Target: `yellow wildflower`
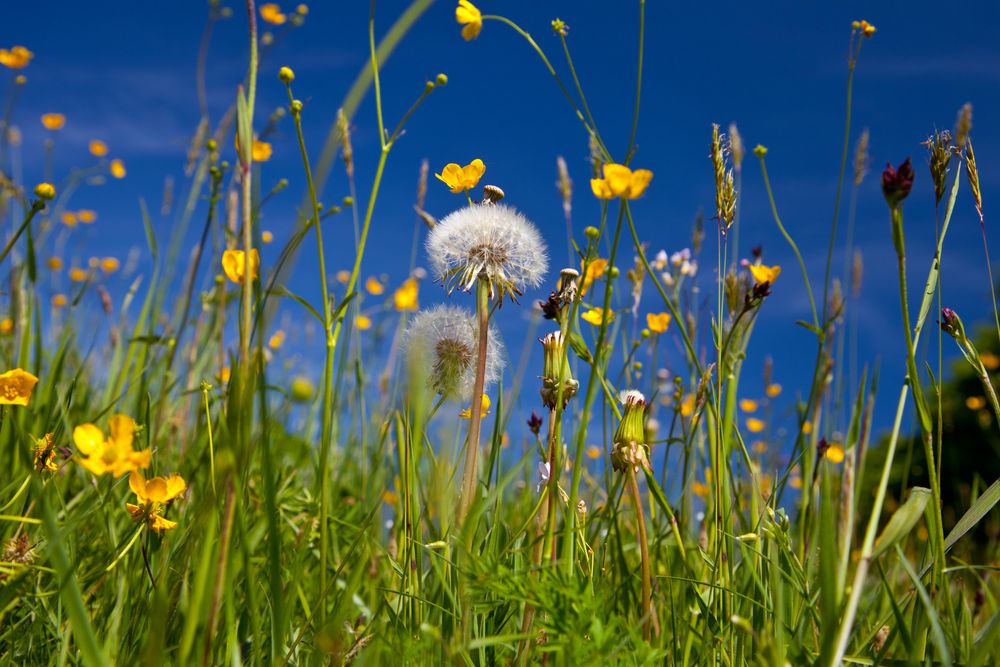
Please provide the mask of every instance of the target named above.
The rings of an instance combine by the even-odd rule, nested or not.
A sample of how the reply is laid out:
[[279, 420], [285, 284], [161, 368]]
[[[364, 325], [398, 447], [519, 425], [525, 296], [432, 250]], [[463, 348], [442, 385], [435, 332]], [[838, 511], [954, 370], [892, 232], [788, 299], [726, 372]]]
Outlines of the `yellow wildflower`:
[[[223, 251], [222, 264], [223, 270], [227, 278], [232, 282], [238, 284], [242, 284], [246, 264], [245, 253], [243, 250], [233, 249]], [[257, 278], [260, 262], [259, 252], [255, 249], [251, 249], [249, 264], [250, 278], [251, 282]]]
[[284, 331], [279, 329], [270, 338], [268, 342], [268, 347], [274, 350], [279, 349], [285, 341], [286, 335]]
[[614, 318], [614, 311], [597, 308], [591, 308], [591, 309], [581, 314], [581, 318], [585, 321], [595, 326], [599, 326], [606, 322], [611, 322]]
[[89, 275], [86, 270], [78, 267], [74, 267], [70, 269], [69, 274], [70, 280], [74, 282], [83, 282], [87, 280]]
[[616, 198], [635, 199], [641, 196], [647, 188], [653, 176], [653, 172], [646, 169], [638, 169], [634, 171], [627, 166], [612, 163], [603, 165], [603, 178], [590, 180], [593, 195], [601, 199], [612, 199]]
[[370, 329], [372, 325], [372, 320], [367, 316], [362, 314], [357, 316], [356, 321], [357, 328], [362, 331]]
[[228, 383], [231, 377], [231, 370], [229, 366], [224, 366], [217, 375], [218, 380], [223, 383]]
[[134, 451], [133, 445], [137, 426], [132, 418], [122, 414], [116, 414], [109, 419], [109, 432], [107, 436], [95, 424], [87, 423], [74, 427], [73, 440], [78, 450], [83, 456], [79, 461], [82, 466], [94, 474], [99, 476], [108, 473], [115, 477], [150, 466], [151, 450]]
[[64, 264], [61, 258], [57, 257], [50, 257], [47, 261], [47, 265], [49, 269], [54, 271], [58, 271], [63, 270]]
[[38, 381], [37, 376], [18, 368], [0, 374], [0, 405], [9, 405], [28, 406], [34, 388]]
[[782, 391], [782, 386], [776, 383], [772, 383], [767, 386], [765, 390], [767, 396], [772, 398], [776, 397], [780, 395]]
[[751, 265], [747, 267], [753, 276], [757, 284], [769, 283], [773, 284], [782, 271], [780, 266]]
[[68, 299], [66, 295], [59, 293], [61, 294], [56, 294], [51, 297], [51, 303], [54, 308], [60, 308], [65, 307], [68, 303]]
[[176, 522], [165, 519], [161, 514], [166, 506], [168, 506], [186, 490], [186, 483], [180, 475], [174, 473], [166, 477], [157, 476], [147, 480], [137, 471], [132, 471], [129, 481], [129, 487], [137, 495], [137, 504], [126, 503], [126, 509], [135, 523], [145, 523], [156, 532], [172, 529], [177, 526]]
[[753, 413], [758, 409], [758, 405], [756, 401], [752, 399], [741, 399], [739, 402], [739, 406], [742, 411], [749, 413]]
[[452, 193], [461, 193], [470, 190], [475, 187], [486, 171], [485, 163], [478, 157], [463, 167], [455, 163], [450, 163], [445, 166], [440, 174], [435, 173], [435, 177], [447, 184]]
[[419, 284], [417, 280], [411, 277], [406, 280], [394, 293], [393, 297], [395, 309], [400, 312], [407, 311], [414, 311], [418, 309], [418, 300]]
[[390, 490], [385, 490], [382, 495], [382, 502], [388, 505], [393, 506], [397, 504], [399, 500], [398, 494]]
[[695, 406], [695, 395], [690, 393], [683, 398], [680, 407], [680, 412], [683, 417], [688, 417], [693, 414]]
[[262, 241], [264, 244], [268, 244], [272, 243], [274, 238], [272, 232], [268, 230], [264, 230], [262, 233]]
[[800, 476], [796, 475], [797, 476], [792, 476], [789, 480], [789, 486], [793, 489], [797, 490], [802, 488], [802, 480]]
[[78, 221], [85, 224], [90, 224], [94, 223], [97, 219], [97, 214], [95, 211], [87, 209], [76, 211], [76, 216]]
[[986, 405], [986, 401], [985, 397], [979, 396], [970, 396], [965, 400], [965, 404], [967, 408], [974, 411], [976, 410], [983, 409]]
[[1000, 356], [997, 355], [990, 352], [984, 352], [980, 354], [980, 358], [984, 366], [989, 370], [996, 370], [1000, 365]]
[[116, 272], [120, 267], [120, 262], [117, 258], [111, 257], [105, 257], [100, 261], [100, 266], [103, 271], [108, 274]]
[[647, 326], [650, 331], [659, 334], [664, 333], [667, 329], [671, 321], [671, 314], [664, 312], [654, 314], [649, 312], [646, 316]]
[[11, 69], [22, 69], [28, 66], [35, 54], [23, 46], [13, 46], [10, 50], [4, 49], [0, 49], [0, 64]]
[[107, 155], [109, 149], [106, 143], [100, 140], [94, 139], [89, 142], [88, 147], [89, 152], [95, 157], [103, 157]]
[[478, 37], [481, 31], [483, 23], [481, 12], [477, 7], [467, 0], [459, 0], [455, 13], [456, 21], [463, 26], [461, 34], [466, 41], [470, 41]]
[[351, 274], [348, 270], [341, 270], [337, 272], [336, 277], [337, 281], [341, 283], [346, 283], [349, 281]]
[[756, 453], [761, 454], [766, 453], [768, 448], [766, 442], [762, 440], [757, 440], [752, 443], [752, 450]]
[[10, 334], [13, 330], [14, 324], [12, 318], [3, 318], [0, 322], [0, 334], [6, 335]]
[[608, 260], [601, 258], [595, 258], [588, 263], [586, 260], [581, 262], [581, 269], [583, 273], [583, 278], [581, 286], [581, 295], [585, 295], [595, 280], [603, 276], [608, 266]]
[[307, 4], [302, 3], [298, 5], [296, 9], [297, 13], [303, 16], [307, 15], [309, 12], [309, 8]]
[[287, 17], [281, 10], [278, 4], [274, 3], [267, 3], [262, 5], [261, 5], [259, 10], [262, 20], [273, 25], [282, 25], [287, 21]]
[[842, 463], [845, 457], [845, 453], [842, 447], [838, 444], [835, 443], [828, 446], [824, 454], [826, 459], [835, 464], [839, 464]]
[[593, 460], [599, 459], [602, 455], [602, 449], [594, 445], [587, 446], [586, 453], [587, 457]]
[[751, 417], [747, 419], [745, 423], [747, 430], [753, 433], [758, 433], [764, 430], [766, 424], [763, 420], [756, 418]]
[[862, 21], [857, 22], [857, 27], [860, 31], [863, 37], [870, 38], [876, 31], [876, 27], [865, 20], [860, 20]]
[[708, 486], [704, 483], [698, 480], [694, 480], [691, 485], [691, 491], [696, 495], [703, 498], [707, 497], [709, 490]]
[[383, 294], [385, 290], [385, 288], [376, 277], [369, 277], [366, 281], [365, 286], [367, 291], [371, 294], [377, 296]]
[[56, 189], [52, 184], [45, 182], [35, 185], [34, 192], [35, 196], [43, 200], [51, 200], [55, 198], [56, 194]]
[[251, 152], [253, 161], [258, 162], [266, 162], [271, 158], [272, 152], [272, 146], [269, 142], [260, 141], [255, 139], [252, 144], [252, 148]]
[[47, 129], [53, 131], [61, 130], [65, 125], [66, 119], [64, 115], [60, 113], [45, 113], [40, 118], [42, 125]]
[[803, 434], [811, 434], [813, 429], [813, 425], [812, 425], [811, 421], [805, 421], [802, 425], [802, 430]]
[[[482, 394], [481, 413], [481, 417], [484, 417], [488, 415], [491, 405], [491, 401], [488, 395], [484, 393]], [[471, 407], [464, 409], [460, 412], [460, 417], [464, 419], [471, 419]]]
[[113, 177], [117, 179], [123, 179], [126, 175], [126, 169], [124, 163], [121, 159], [116, 158], [111, 161], [109, 166], [110, 172]]
[[55, 438], [52, 433], [48, 433], [42, 438], [37, 439], [34, 454], [34, 466], [37, 472], [55, 472], [59, 469], [55, 461], [57, 454], [55, 450]]
[[70, 227], [74, 227], [77, 225], [78, 219], [75, 213], [70, 211], [63, 211], [60, 217], [61, 221], [64, 225]]

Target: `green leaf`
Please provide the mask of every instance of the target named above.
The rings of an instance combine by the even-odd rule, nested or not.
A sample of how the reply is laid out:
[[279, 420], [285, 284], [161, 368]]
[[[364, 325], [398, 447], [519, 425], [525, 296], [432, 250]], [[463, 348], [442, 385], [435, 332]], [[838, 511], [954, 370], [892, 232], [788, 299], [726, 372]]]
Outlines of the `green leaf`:
[[962, 537], [990, 512], [1000, 499], [1000, 479], [998, 479], [978, 498], [964, 515], [958, 521], [945, 539], [944, 548], [947, 551]]
[[578, 332], [572, 331], [569, 335], [569, 343], [575, 354], [581, 359], [587, 363], [592, 363], [592, 356], [585, 342]]
[[810, 331], [822, 339], [823, 333], [821, 329], [813, 324], [809, 322], [802, 320], [796, 320], [794, 323]]
[[279, 285], [267, 291], [268, 296], [269, 295], [283, 296], [292, 298], [304, 307], [318, 320], [321, 325], [325, 325], [322, 317], [319, 313], [308, 301], [287, 289], [286, 287]]
[[897, 510], [893, 515], [877, 540], [873, 552], [872, 559], [876, 558], [889, 549], [912, 530], [923, 514], [932, 492], [925, 487], [915, 487], [911, 489], [909, 498]]

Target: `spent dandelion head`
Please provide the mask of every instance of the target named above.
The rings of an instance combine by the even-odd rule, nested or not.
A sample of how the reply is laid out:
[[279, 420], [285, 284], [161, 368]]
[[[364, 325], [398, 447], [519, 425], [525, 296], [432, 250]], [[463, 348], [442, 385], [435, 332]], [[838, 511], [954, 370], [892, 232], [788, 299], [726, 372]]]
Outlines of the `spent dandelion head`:
[[[478, 343], [478, 326], [475, 316], [463, 308], [446, 305], [441, 305], [416, 313], [407, 330], [403, 343], [406, 356], [411, 367], [421, 371], [431, 389], [447, 398], [471, 399], [474, 389]], [[505, 363], [502, 344], [494, 328], [490, 333], [485, 363], [484, 390], [499, 380]]]
[[566, 352], [566, 340], [559, 330], [545, 335], [540, 341], [543, 347], [543, 366], [542, 385], [540, 392], [543, 403], [549, 410], [553, 410], [559, 404], [560, 394], [563, 409], [570, 399], [575, 396], [579, 387], [579, 382], [574, 379]]
[[613, 439], [613, 446], [611, 454], [613, 469], [618, 472], [624, 472], [631, 468], [637, 472], [641, 468], [649, 468], [648, 447], [645, 441], [645, 414], [646, 400], [644, 395], [636, 390], [625, 390], [618, 397], [623, 406], [622, 417]]
[[515, 297], [522, 295], [525, 289], [540, 284], [547, 268], [546, 248], [539, 232], [524, 216], [512, 208], [501, 204], [484, 203], [469, 205], [448, 215], [430, 231], [426, 245], [433, 272], [449, 291], [458, 288], [469, 291], [479, 279], [487, 282], [490, 297], [502, 301], [505, 296]]

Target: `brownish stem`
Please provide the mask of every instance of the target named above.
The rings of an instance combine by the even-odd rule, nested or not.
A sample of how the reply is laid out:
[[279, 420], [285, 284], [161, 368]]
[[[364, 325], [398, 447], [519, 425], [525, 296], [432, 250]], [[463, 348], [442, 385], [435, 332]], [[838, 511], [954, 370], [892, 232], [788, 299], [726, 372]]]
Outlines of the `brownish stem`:
[[628, 472], [629, 486], [635, 511], [641, 557], [642, 595], [642, 601], [640, 611], [643, 618], [643, 637], [645, 641], [649, 641], [651, 637], [652, 616], [651, 601], [651, 583], [649, 557], [644, 512], [634, 467], [629, 466]]
[[476, 370], [470, 414], [470, 425], [465, 466], [458, 513], [455, 524], [460, 527], [464, 521], [476, 492], [478, 477], [478, 458], [480, 443], [482, 412], [482, 397], [484, 385], [489, 329], [489, 303], [488, 282], [480, 279], [477, 283], [477, 313], [479, 332], [479, 345]]

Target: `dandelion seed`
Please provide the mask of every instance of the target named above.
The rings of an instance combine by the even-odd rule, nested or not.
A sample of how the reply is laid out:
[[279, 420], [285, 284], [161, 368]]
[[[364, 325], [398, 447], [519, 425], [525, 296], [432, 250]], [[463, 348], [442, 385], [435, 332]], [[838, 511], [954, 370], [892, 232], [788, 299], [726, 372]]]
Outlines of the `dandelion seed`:
[[526, 289], [540, 284], [547, 268], [547, 259], [545, 246], [537, 229], [521, 214], [514, 209], [501, 204], [485, 203], [466, 206], [448, 215], [429, 232], [426, 246], [433, 272], [449, 291], [457, 287], [469, 292], [479, 278], [488, 281], [490, 298], [498, 298], [502, 304], [504, 296], [517, 297]]
[[129, 487], [135, 494], [137, 498], [137, 504], [126, 503], [126, 509], [135, 523], [144, 523], [157, 532], [171, 529], [176, 527], [178, 523], [165, 519], [162, 515], [164, 508], [168, 506], [184, 493], [187, 487], [185, 480], [179, 475], [175, 473], [165, 477], [159, 476], [147, 480], [137, 471], [132, 471], [129, 480]]
[[455, 13], [456, 21], [462, 26], [461, 35], [466, 41], [470, 41], [478, 37], [481, 31], [483, 23], [480, 10], [468, 0], [459, 0]]
[[47, 113], [42, 115], [40, 119], [41, 123], [47, 130], [54, 131], [60, 130], [65, 126], [66, 120], [65, 114], [57, 113]]
[[603, 167], [603, 178], [595, 178], [590, 181], [593, 194], [598, 198], [607, 200], [617, 198], [633, 200], [643, 195], [653, 176], [653, 172], [646, 169], [633, 170], [626, 166], [607, 162]]
[[29, 372], [18, 368], [0, 374], [0, 405], [7, 405], [28, 406], [34, 389], [39, 379]]
[[486, 171], [485, 163], [480, 159], [475, 159], [464, 167], [454, 163], [450, 163], [445, 166], [440, 174], [435, 173], [435, 177], [446, 184], [452, 192], [457, 194], [470, 190], [476, 186]]
[[[475, 364], [478, 347], [478, 325], [474, 316], [464, 309], [453, 306], [440, 305], [415, 315], [409, 326], [404, 339], [404, 348], [409, 364], [426, 369], [422, 376], [427, 378], [428, 386], [443, 397], [471, 400], [475, 379]], [[484, 389], [498, 381], [504, 366], [503, 346], [495, 329], [491, 327], [487, 348]]]
[[[246, 263], [245, 257], [246, 253], [242, 250], [231, 249], [223, 251], [222, 264], [223, 270], [227, 278], [232, 282], [238, 284], [242, 284]], [[250, 278], [251, 282], [257, 279], [260, 261], [259, 253], [256, 249], [252, 249], [250, 255]]]

